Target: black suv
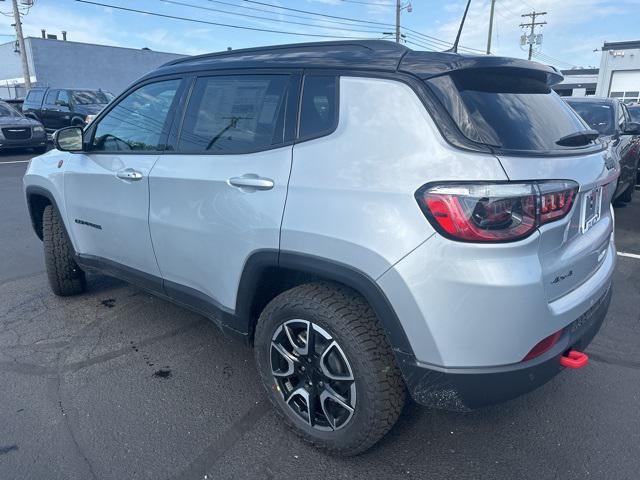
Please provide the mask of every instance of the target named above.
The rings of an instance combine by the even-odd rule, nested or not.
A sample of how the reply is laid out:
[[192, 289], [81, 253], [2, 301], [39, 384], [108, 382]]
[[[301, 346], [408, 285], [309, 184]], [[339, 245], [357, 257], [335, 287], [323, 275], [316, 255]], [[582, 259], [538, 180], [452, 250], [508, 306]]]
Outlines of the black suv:
[[48, 132], [69, 126], [83, 126], [90, 122], [114, 97], [111, 93], [101, 90], [79, 89], [33, 88], [28, 93], [23, 105], [23, 113], [28, 117], [40, 120]]

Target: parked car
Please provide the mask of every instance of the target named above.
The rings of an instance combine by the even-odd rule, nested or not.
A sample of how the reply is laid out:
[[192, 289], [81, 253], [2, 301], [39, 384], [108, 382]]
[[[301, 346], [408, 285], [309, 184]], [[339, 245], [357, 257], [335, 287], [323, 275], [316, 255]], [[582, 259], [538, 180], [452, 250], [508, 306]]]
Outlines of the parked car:
[[627, 105], [627, 107], [628, 111], [631, 118], [631, 121], [638, 123], [640, 123], [640, 104], [635, 103], [637, 104]]
[[100, 90], [78, 89], [63, 89], [38, 87], [30, 89], [24, 101], [23, 108], [23, 113], [27, 116], [41, 121], [49, 132], [68, 126], [84, 126], [88, 123], [113, 99], [113, 95], [108, 92]]
[[46, 134], [44, 128], [41, 123], [36, 120], [27, 118], [21, 113], [5, 102], [0, 101], [0, 152], [4, 149], [25, 148], [30, 148], [34, 149], [39, 153], [44, 153], [46, 150]]
[[[179, 59], [147, 74], [105, 108], [87, 128], [67, 127], [54, 134], [56, 149], [30, 164], [23, 181], [34, 230], [43, 242], [49, 282], [55, 295], [73, 295], [86, 289], [85, 272], [95, 270], [114, 275], [211, 318], [224, 330], [252, 344], [259, 373], [279, 417], [307, 440], [336, 454], [355, 455], [375, 444], [396, 422], [408, 393], [420, 404], [462, 412], [512, 398], [541, 386], [565, 368], [582, 368], [589, 359], [583, 352], [601, 326], [611, 298], [610, 285], [616, 259], [611, 205], [617, 174], [597, 136], [550, 87], [563, 78], [554, 68], [525, 60], [416, 51], [385, 41], [349, 41], [257, 48]], [[581, 394], [565, 391], [568, 403]]]
[[22, 107], [24, 100], [23, 98], [14, 98], [12, 99], [0, 99], [0, 101], [3, 101], [13, 107], [17, 110], [21, 112], [22, 112]]
[[610, 154], [620, 167], [620, 174], [613, 200], [619, 200], [625, 202], [631, 202], [637, 181], [638, 169], [640, 162], [640, 123], [634, 122], [625, 104], [618, 99], [612, 98], [582, 97], [564, 97], [565, 101], [581, 116], [590, 127], [598, 131], [602, 140], [607, 144]]

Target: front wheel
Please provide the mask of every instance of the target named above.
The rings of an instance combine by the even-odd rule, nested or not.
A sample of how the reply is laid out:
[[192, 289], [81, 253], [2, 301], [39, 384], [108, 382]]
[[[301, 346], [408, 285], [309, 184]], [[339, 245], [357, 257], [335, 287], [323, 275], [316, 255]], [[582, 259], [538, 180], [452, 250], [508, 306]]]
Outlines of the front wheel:
[[61, 296], [68, 296], [83, 292], [86, 284], [84, 272], [79, 268], [74, 259], [74, 251], [62, 220], [58, 212], [52, 205], [47, 205], [43, 213], [43, 240], [45, 264], [50, 286], [54, 294]]
[[306, 441], [337, 454], [349, 456], [364, 452], [382, 438], [395, 423], [404, 405], [405, 391], [399, 370], [385, 336], [372, 309], [361, 296], [346, 287], [324, 283], [313, 283], [296, 287], [281, 294], [270, 302], [260, 316], [255, 334], [255, 354], [260, 374], [271, 401], [288, 425]]

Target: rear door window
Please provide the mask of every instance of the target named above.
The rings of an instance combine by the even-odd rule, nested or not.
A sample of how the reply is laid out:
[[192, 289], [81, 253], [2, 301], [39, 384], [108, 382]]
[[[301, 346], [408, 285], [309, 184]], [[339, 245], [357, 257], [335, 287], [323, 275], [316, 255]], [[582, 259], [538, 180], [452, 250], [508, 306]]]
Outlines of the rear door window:
[[47, 93], [45, 100], [45, 105], [48, 106], [54, 106], [57, 99], [58, 94], [59, 90], [49, 90]]
[[195, 83], [186, 112], [178, 144], [178, 151], [192, 153], [231, 154], [246, 153], [268, 149], [283, 143], [287, 88], [289, 84], [290, 75], [223, 75], [198, 78]]
[[573, 147], [563, 147], [556, 142], [564, 137], [587, 130], [588, 126], [583, 121], [548, 85], [545, 73], [532, 70], [512, 69], [471, 69], [456, 71], [450, 74], [431, 78], [427, 82], [465, 136], [472, 141], [504, 150], [536, 152], [564, 151]]

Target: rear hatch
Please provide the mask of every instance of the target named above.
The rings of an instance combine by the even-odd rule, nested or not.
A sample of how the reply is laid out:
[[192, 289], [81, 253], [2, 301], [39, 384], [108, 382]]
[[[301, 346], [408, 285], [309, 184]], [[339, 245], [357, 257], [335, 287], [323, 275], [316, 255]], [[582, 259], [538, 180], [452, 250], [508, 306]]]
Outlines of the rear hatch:
[[518, 67], [480, 67], [458, 69], [426, 78], [425, 82], [452, 119], [459, 130], [469, 141], [491, 151], [499, 160], [510, 181], [519, 182], [555, 180], [569, 180], [578, 183], [578, 191], [567, 217], [539, 226], [539, 255], [548, 301], [552, 301], [577, 288], [596, 272], [607, 254], [613, 223], [610, 205], [618, 173], [613, 163], [607, 161], [608, 153], [597, 139], [597, 135], [550, 87], [563, 77], [549, 68], [534, 64], [535, 68], [523, 68], [521, 61]]

